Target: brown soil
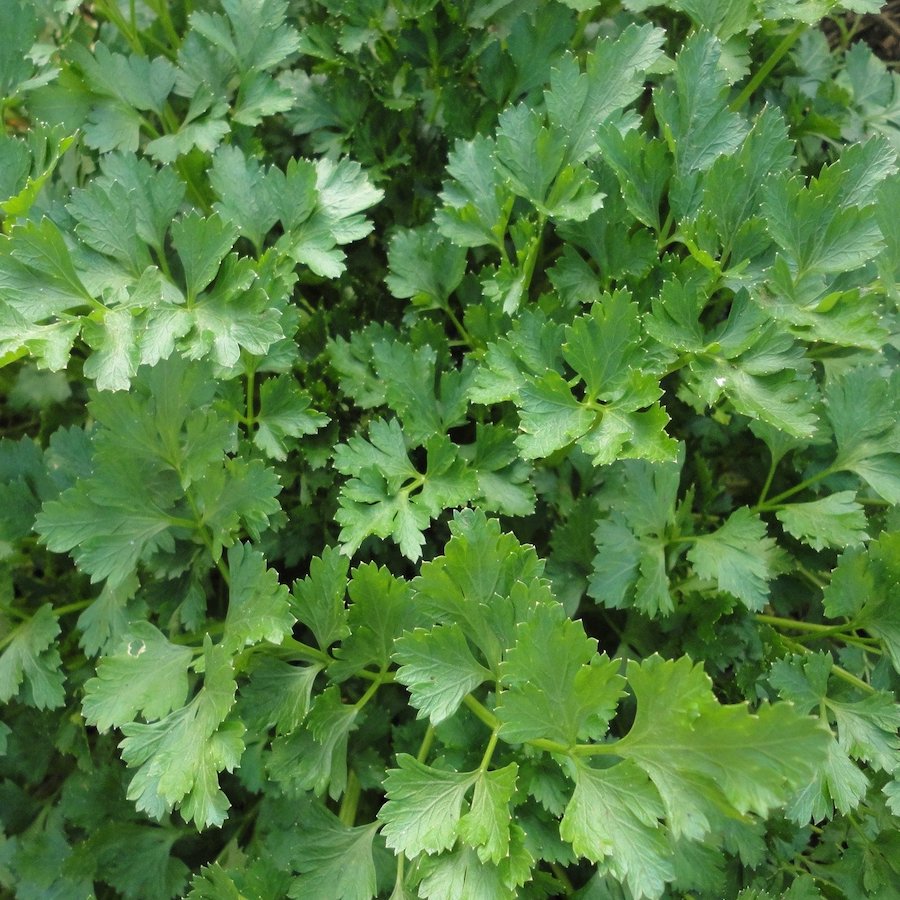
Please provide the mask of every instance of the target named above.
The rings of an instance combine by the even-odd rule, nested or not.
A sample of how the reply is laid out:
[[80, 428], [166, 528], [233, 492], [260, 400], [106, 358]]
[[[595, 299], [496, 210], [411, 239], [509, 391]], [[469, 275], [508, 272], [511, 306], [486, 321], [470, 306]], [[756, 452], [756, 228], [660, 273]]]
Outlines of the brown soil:
[[[865, 41], [879, 57], [893, 69], [897, 69], [900, 64], [900, 0], [887, 0], [878, 14], [862, 15], [847, 13], [843, 18], [845, 27], [852, 35], [852, 41], [860, 40]], [[841, 29], [832, 20], [827, 20], [823, 27], [832, 45], [839, 45], [842, 40]]]

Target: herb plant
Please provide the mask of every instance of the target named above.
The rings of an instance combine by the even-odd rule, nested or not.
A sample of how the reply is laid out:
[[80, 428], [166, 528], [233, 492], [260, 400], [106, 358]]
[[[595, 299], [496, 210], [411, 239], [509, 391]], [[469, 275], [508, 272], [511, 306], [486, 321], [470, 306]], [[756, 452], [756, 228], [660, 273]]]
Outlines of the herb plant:
[[[900, 707], [900, 375], [898, 371], [900, 76], [852, 33], [874, 0], [623, 0], [92, 0], [6, 0], [0, 7], [0, 392], [0, 886], [14, 898], [234, 898], [497, 900], [504, 898], [884, 898], [900, 896]], [[841, 26], [831, 44], [818, 26], [824, 16]]]

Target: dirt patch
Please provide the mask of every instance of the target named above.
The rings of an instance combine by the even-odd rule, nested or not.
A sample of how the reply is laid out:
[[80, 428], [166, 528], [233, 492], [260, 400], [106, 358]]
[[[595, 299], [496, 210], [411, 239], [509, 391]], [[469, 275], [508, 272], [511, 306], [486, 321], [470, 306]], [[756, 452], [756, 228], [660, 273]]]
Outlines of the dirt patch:
[[840, 24], [832, 20], [826, 20], [823, 28], [833, 47], [843, 43], [861, 40], [867, 43], [872, 49], [890, 68], [895, 69], [900, 65], [900, 0], [888, 0], [878, 14], [859, 15], [852, 13], [845, 13]]

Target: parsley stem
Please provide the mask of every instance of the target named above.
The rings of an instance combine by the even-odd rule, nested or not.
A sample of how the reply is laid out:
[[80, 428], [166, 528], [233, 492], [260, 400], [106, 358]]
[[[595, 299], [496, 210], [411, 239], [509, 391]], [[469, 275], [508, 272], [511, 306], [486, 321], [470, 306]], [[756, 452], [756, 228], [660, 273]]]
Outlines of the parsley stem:
[[[552, 753], [573, 756], [582, 756], [614, 754], [618, 755], [615, 748], [618, 744], [581, 744], [567, 745], [557, 741], [541, 738], [532, 738], [521, 742], [537, 749]], [[467, 694], [463, 699], [463, 703], [468, 707], [472, 713], [497, 734], [501, 725], [500, 720], [471, 694]]]
[[813, 632], [824, 634], [831, 634], [836, 632], [840, 632], [846, 629], [847, 625], [832, 626], [808, 622], [764, 614], [756, 614], [755, 617], [757, 621], [779, 627], [785, 628], [789, 630]]
[[443, 308], [447, 315], [465, 344], [470, 348], [474, 348], [474, 344], [470, 334], [450, 307], [449, 302]]
[[167, 6], [168, 0], [148, 0], [148, 4], [156, 14], [166, 36], [172, 47], [176, 52], [181, 44], [181, 40], [175, 28]]
[[362, 710], [375, 694], [384, 682], [384, 672], [381, 672], [377, 678], [373, 680], [359, 700], [354, 704], [353, 708], [357, 711]]
[[731, 112], [737, 112], [742, 108], [765, 80], [779, 62], [808, 28], [806, 24], [801, 22], [796, 25], [782, 40], [747, 84], [738, 96], [730, 105]]
[[28, 621], [31, 617], [29, 614], [11, 607], [0, 602], [0, 613], [6, 616], [22, 621]]
[[764, 504], [774, 478], [778, 463], [781, 460], [773, 454], [771, 457], [770, 466], [756, 505], [759, 507]]
[[573, 894], [574, 892], [574, 886], [563, 868], [557, 862], [550, 862], [549, 865], [554, 876], [562, 886], [566, 896]]
[[291, 637], [286, 637], [281, 641], [281, 646], [290, 650], [300, 658], [313, 662], [319, 663], [326, 667], [334, 661], [332, 657], [320, 650], [299, 641]]
[[393, 894], [400, 897], [405, 896], [403, 889], [403, 883], [405, 875], [405, 857], [403, 853], [399, 853], [397, 856], [397, 860], [395, 884]]
[[348, 773], [347, 783], [340, 807], [338, 815], [339, 820], [345, 825], [352, 828], [355, 824], [356, 817], [359, 799], [361, 794], [361, 786], [354, 769], [351, 768]]
[[418, 752], [416, 758], [417, 762], [424, 764], [432, 746], [434, 737], [434, 726], [429, 722], [424, 735]]
[[96, 0], [94, 7], [95, 11], [99, 12], [119, 31], [138, 56], [146, 56], [145, 50], [141, 42], [139, 33], [136, 29], [133, 31], [113, 0]]
[[497, 729], [500, 724], [500, 720], [492, 713], [471, 694], [467, 694], [463, 699], [463, 703], [467, 706], [472, 713], [491, 729]]
[[[835, 663], [832, 663], [832, 673], [843, 680], [847, 683], [867, 693], [876, 693], [876, 689], [844, 668]], [[781, 640], [787, 648], [805, 655], [811, 655], [813, 651], [801, 644], [782, 635]]]
[[828, 477], [838, 471], [840, 471], [840, 467], [833, 464], [781, 493], [762, 503], [757, 503], [753, 511], [757, 512], [764, 511], [769, 511], [777, 506], [784, 500], [806, 489], [821, 480]]
[[83, 600], [77, 601], [57, 607], [52, 610], [52, 614], [56, 617], [61, 617], [71, 613], [80, 611], [90, 606], [94, 603], [95, 597]]
[[844, 643], [861, 647], [868, 652], [872, 652], [880, 655], [882, 652], [876, 641], [848, 632], [853, 626], [849, 624], [829, 626], [762, 614], [756, 614], [755, 619], [760, 622], [791, 631], [797, 631], [806, 633], [795, 638], [796, 641], [823, 639], [827, 637], [831, 637]]
[[483, 773], [487, 771], [497, 745], [498, 737], [498, 727], [492, 730], [491, 735], [479, 766], [479, 772]]
[[248, 432], [252, 431], [256, 419], [254, 406], [255, 382], [256, 371], [251, 362], [248, 366], [246, 375], [247, 381], [246, 394], [247, 392], [246, 405], [246, 423]]

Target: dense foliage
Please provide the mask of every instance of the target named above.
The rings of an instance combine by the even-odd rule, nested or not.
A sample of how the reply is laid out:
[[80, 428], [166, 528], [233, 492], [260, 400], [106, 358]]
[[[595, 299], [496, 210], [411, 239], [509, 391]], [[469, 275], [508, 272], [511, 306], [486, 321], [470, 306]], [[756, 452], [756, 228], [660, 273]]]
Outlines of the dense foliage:
[[853, 31], [877, 0], [623, 0], [5, 0], [0, 6], [0, 393], [0, 889], [22, 900], [121, 897], [494, 900], [505, 898], [886, 898], [900, 896], [900, 707], [900, 376], [898, 370], [900, 78]]

